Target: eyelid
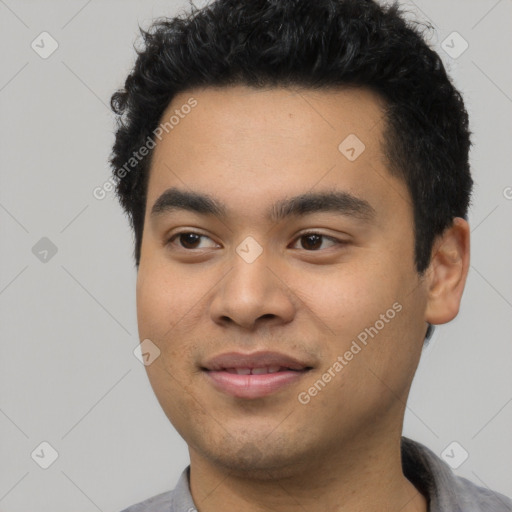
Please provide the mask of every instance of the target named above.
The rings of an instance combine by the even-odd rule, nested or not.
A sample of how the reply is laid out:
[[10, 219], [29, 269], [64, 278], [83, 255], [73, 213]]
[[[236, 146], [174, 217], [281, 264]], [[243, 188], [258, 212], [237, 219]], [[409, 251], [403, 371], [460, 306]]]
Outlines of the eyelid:
[[[181, 235], [188, 234], [194, 234], [202, 238], [208, 238], [213, 242], [218, 245], [211, 237], [201, 232], [194, 229], [189, 228], [176, 232], [171, 235], [165, 237], [164, 244], [165, 246], [172, 245], [175, 239]], [[182, 250], [189, 252], [196, 250], [197, 249], [187, 249], [183, 247], [178, 247]]]
[[[340, 239], [338, 238], [313, 229], [314, 230], [307, 230], [296, 235], [293, 241], [293, 245], [299, 241], [302, 237], [310, 235], [315, 235], [323, 237], [324, 240], [328, 240], [334, 243], [334, 246], [342, 246], [348, 244], [347, 240]], [[319, 253], [324, 251], [328, 249], [320, 250], [310, 250], [308, 251], [304, 249], [303, 250], [309, 253], [315, 253], [315, 252]]]

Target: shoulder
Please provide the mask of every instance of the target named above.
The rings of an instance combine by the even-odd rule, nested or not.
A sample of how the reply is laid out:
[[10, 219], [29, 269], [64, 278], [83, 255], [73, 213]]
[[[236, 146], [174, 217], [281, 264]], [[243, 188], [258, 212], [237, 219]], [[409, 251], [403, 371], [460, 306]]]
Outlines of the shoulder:
[[173, 494], [174, 491], [168, 491], [157, 495], [122, 510], [121, 512], [159, 512], [170, 511], [171, 509]]
[[497, 492], [484, 487], [479, 486], [472, 482], [462, 477], [455, 477], [456, 487], [456, 492], [462, 510], [472, 512], [512, 512], [512, 500], [506, 496]]
[[431, 512], [442, 512], [446, 511], [455, 512], [512, 512], [512, 500], [499, 493], [478, 485], [465, 478], [456, 475], [451, 468], [443, 460], [422, 444], [402, 437], [402, 459], [404, 475], [428, 498]]
[[121, 512], [178, 512], [185, 511], [190, 512], [196, 509], [193, 502], [189, 487], [189, 472], [190, 466], [187, 466], [183, 471], [174, 489], [154, 496], [122, 510]]

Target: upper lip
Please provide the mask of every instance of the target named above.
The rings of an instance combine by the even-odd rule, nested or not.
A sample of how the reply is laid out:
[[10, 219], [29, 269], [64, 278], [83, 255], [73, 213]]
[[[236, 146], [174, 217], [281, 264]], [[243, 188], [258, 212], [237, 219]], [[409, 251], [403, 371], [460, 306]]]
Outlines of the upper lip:
[[306, 363], [296, 358], [282, 353], [270, 351], [262, 351], [248, 354], [237, 352], [222, 353], [207, 360], [202, 366], [203, 369], [214, 371], [218, 371], [226, 369], [247, 368], [251, 369], [256, 368], [273, 367], [277, 366], [295, 370], [303, 370], [312, 368]]

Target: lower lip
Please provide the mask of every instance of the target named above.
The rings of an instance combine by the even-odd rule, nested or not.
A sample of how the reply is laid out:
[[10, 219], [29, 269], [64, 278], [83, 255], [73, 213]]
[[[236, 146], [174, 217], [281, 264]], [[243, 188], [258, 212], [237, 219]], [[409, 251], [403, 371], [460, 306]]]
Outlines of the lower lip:
[[308, 371], [282, 371], [274, 373], [260, 374], [240, 375], [223, 371], [205, 371], [204, 373], [211, 382], [213, 386], [222, 392], [235, 397], [249, 399], [264, 397], [274, 393], [300, 380]]

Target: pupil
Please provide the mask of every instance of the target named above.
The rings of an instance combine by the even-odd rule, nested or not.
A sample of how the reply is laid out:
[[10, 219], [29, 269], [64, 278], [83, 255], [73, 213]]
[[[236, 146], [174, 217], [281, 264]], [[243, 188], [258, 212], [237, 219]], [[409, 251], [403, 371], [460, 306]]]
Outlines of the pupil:
[[[198, 242], [199, 238], [199, 235], [192, 233], [189, 233], [185, 234], [181, 234], [180, 236], [182, 244], [186, 247], [193, 245]], [[193, 238], [192, 242], [191, 238]], [[184, 241], [185, 239], [185, 243], [183, 243]]]
[[[315, 246], [313, 247], [309, 247], [311, 249], [312, 248], [318, 248], [321, 244], [321, 235], [311, 234], [313, 235], [307, 235], [303, 236], [303, 239], [307, 240], [306, 244], [304, 245], [311, 245], [308, 243], [311, 241], [316, 239], [316, 240], [317, 243], [310, 244]], [[309, 248], [307, 247], [305, 247], [305, 248]]]

